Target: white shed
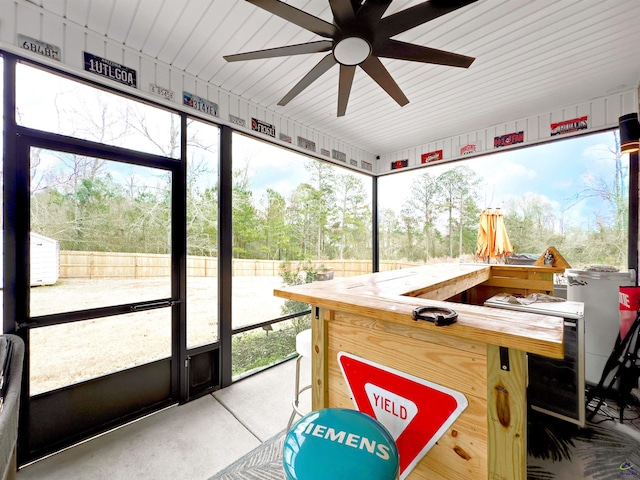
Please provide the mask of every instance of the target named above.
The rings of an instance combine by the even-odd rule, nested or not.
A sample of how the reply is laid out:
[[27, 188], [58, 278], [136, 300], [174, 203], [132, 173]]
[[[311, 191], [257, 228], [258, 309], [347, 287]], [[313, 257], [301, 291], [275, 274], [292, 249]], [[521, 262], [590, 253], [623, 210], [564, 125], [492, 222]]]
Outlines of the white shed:
[[60, 270], [59, 242], [54, 239], [31, 232], [30, 237], [30, 254], [31, 258], [30, 275], [31, 286], [42, 285], [50, 285], [54, 284], [58, 281]]
[[[52, 285], [58, 281], [60, 270], [59, 242], [54, 239], [32, 232], [30, 236], [31, 263], [30, 270], [30, 282], [31, 286]], [[3, 282], [2, 269], [0, 266], [0, 288], [3, 288]], [[2, 247], [2, 253], [4, 256], [3, 238], [0, 233], [0, 247]]]

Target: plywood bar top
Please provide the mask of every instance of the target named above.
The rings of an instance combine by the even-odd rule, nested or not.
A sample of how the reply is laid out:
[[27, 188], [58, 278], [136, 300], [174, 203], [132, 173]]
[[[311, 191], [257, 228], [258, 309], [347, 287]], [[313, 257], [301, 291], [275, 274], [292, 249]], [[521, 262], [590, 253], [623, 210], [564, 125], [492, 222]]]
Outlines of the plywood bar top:
[[[556, 358], [563, 358], [563, 318], [443, 301], [491, 279], [492, 266], [485, 264], [451, 264], [430, 265], [316, 282], [301, 285], [284, 287], [273, 290], [276, 296], [306, 303], [331, 310], [352, 313], [388, 322], [397, 323], [419, 329], [430, 329], [446, 335], [524, 351]], [[412, 311], [420, 306], [439, 306], [453, 309], [459, 314], [457, 323], [450, 326], [436, 327], [432, 322], [412, 320]], [[514, 267], [517, 268], [539, 269], [539, 267]]]

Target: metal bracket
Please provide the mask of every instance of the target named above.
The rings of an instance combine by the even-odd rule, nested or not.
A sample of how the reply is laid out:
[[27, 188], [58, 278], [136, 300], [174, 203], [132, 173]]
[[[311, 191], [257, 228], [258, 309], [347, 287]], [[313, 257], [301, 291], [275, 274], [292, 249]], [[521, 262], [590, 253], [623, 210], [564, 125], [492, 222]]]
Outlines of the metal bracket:
[[502, 371], [510, 371], [509, 354], [509, 350], [505, 347], [501, 346], [499, 347], [500, 357], [500, 367]]
[[319, 320], [320, 316], [319, 312], [319, 308], [317, 305], [315, 308], [315, 319], [318, 320]]

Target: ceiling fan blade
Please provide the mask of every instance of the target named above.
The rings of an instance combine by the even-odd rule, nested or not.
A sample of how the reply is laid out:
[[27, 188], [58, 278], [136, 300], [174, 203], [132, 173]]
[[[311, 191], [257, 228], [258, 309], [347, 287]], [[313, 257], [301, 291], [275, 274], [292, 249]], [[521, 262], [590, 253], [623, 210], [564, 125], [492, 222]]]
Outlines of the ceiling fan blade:
[[337, 63], [332, 53], [327, 55], [310, 71], [278, 102], [278, 106], [284, 106], [294, 98], [312, 83]]
[[369, 25], [375, 25], [379, 22], [391, 3], [391, 0], [368, 0], [357, 12], [357, 18]]
[[440, 50], [395, 40], [388, 40], [385, 44], [374, 49], [373, 54], [380, 57], [428, 63], [457, 67], [468, 68], [473, 62], [475, 58]]
[[328, 40], [322, 40], [320, 41], [312, 42], [255, 51], [236, 54], [223, 56], [224, 59], [229, 62], [249, 60], [271, 58], [276, 57], [315, 53], [332, 50], [332, 41]]
[[348, 102], [356, 68], [355, 66], [350, 66], [340, 65], [339, 85], [338, 94], [338, 107], [337, 116], [340, 117], [345, 115]]
[[245, 0], [248, 2], [301, 27], [323, 37], [329, 38], [333, 37], [336, 32], [336, 27], [332, 24], [287, 4], [278, 0]]
[[409, 103], [409, 101], [395, 81], [384, 66], [377, 57], [371, 55], [364, 62], [360, 64], [360, 67], [378, 84], [401, 106], [403, 106]]
[[380, 21], [379, 28], [379, 34], [384, 38], [389, 38], [434, 19], [477, 1], [478, 0], [430, 0], [406, 9], [384, 18]]
[[330, 7], [332, 11], [335, 23], [340, 26], [353, 23], [356, 17], [353, 6], [351, 0], [329, 0]]

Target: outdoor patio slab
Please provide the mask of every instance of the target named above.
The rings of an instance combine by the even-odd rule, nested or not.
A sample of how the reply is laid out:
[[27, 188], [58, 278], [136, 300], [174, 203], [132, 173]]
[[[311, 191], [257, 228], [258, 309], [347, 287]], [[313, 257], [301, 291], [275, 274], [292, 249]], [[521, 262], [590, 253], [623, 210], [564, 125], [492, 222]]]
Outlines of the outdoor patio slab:
[[[18, 480], [128, 480], [132, 478], [163, 480], [187, 479], [194, 480], [205, 480], [257, 446], [263, 441], [285, 428], [291, 411], [291, 402], [294, 386], [295, 361], [289, 361], [237, 382], [227, 388], [180, 406], [174, 406], [27, 466], [18, 472]], [[310, 379], [310, 365], [305, 371]]]
[[[295, 361], [287, 361], [282, 364], [240, 381], [225, 389], [213, 393], [214, 397], [219, 401], [255, 435], [263, 442], [285, 429], [292, 411], [292, 402], [295, 384]], [[301, 378], [300, 385], [309, 384], [311, 379], [311, 359], [303, 358], [301, 362]], [[300, 408], [304, 411], [311, 411], [311, 391], [307, 390], [300, 397]]]

